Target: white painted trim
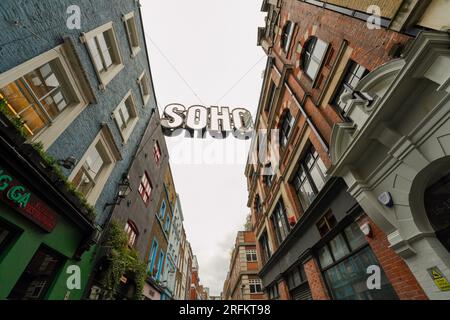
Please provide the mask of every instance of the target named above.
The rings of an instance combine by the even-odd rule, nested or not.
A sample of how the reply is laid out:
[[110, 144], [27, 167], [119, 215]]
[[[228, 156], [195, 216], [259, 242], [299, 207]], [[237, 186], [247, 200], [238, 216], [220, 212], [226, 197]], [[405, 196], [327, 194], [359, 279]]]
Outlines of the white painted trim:
[[1, 74], [0, 75], [0, 88], [5, 86], [37, 68], [53, 60], [57, 59], [62, 68], [61, 70], [64, 74], [65, 79], [70, 91], [72, 91], [77, 102], [67, 106], [63, 112], [53, 120], [53, 122], [29, 140], [33, 142], [41, 142], [44, 147], [44, 151], [48, 149], [60, 135], [86, 107], [88, 103], [85, 92], [83, 92], [82, 87], [78, 82], [75, 73], [72, 69], [71, 65], [62, 45], [59, 45]]
[[[112, 20], [88, 32], [84, 33], [80, 36], [80, 42], [84, 43], [90, 57], [94, 69], [100, 82], [100, 88], [105, 89], [107, 85], [124, 67], [123, 61], [119, 45]], [[97, 69], [93, 60], [93, 55], [90, 48], [89, 49], [88, 41], [92, 38], [108, 30], [112, 30], [112, 36], [114, 44], [112, 49], [117, 56], [119, 61], [115, 62], [113, 67], [101, 74]]]
[[[150, 85], [148, 76], [146, 74], [145, 70], [144, 70], [139, 77], [137, 81], [143, 102], [144, 106], [147, 105], [148, 102], [150, 98]], [[144, 95], [144, 93], [142, 89], [141, 82], [144, 77], [145, 77], [146, 82], [148, 89], [148, 94], [146, 95]]]
[[[138, 33], [138, 29], [136, 23], [135, 14], [134, 16], [134, 11], [129, 12], [129, 13], [122, 15], [122, 20], [124, 23], [126, 33], [131, 53], [131, 58], [134, 58], [141, 50], [140, 41]], [[130, 33], [134, 33], [135, 38], [136, 37], [138, 43], [137, 47], [132, 45], [133, 42], [130, 36]], [[129, 30], [127, 23], [128, 19], [129, 20], [132, 19], [133, 21], [134, 26], [134, 30]]]
[[101, 171], [98, 179], [96, 180], [94, 188], [86, 195], [86, 199], [91, 205], [95, 205], [95, 203], [100, 195], [102, 190], [108, 179], [118, 159], [114, 155], [111, 149], [113, 149], [113, 146], [111, 146], [109, 140], [104, 131], [106, 127], [99, 132], [85, 152], [83, 156], [80, 160], [76, 166], [72, 171], [68, 178], [69, 181], [72, 181], [86, 160], [88, 151], [95, 147], [99, 140], [103, 145], [106, 151], [106, 155], [111, 162]]
[[[130, 89], [125, 96], [117, 106], [112, 113], [112, 119], [113, 117], [116, 121], [117, 126], [122, 138], [124, 144], [125, 143], [126, 143], [130, 136], [139, 119], [139, 114], [137, 110], [135, 101], [134, 96], [131, 89]], [[130, 121], [125, 130], [123, 132], [119, 127], [116, 119], [119, 107], [123, 104], [125, 104], [125, 101], [131, 97], [132, 105], [132, 113], [130, 113]]]

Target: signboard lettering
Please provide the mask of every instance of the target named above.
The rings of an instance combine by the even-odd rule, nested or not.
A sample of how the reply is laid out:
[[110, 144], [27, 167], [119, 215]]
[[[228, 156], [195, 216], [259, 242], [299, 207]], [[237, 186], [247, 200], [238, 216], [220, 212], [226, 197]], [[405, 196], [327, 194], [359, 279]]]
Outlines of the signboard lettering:
[[427, 270], [435, 284], [441, 291], [450, 291], [450, 284], [446, 278], [437, 266], [428, 269]]
[[194, 105], [188, 108], [181, 104], [175, 103], [166, 106], [161, 119], [161, 124], [165, 135], [172, 136], [179, 133], [178, 129], [184, 129], [188, 131], [193, 138], [193, 131], [209, 132], [215, 138], [227, 136], [231, 131], [236, 138], [245, 140], [251, 138], [253, 127], [253, 123], [251, 113], [247, 110], [243, 108], [238, 108], [231, 110], [227, 107], [222, 107], [212, 106], [209, 108], [199, 105]]
[[46, 231], [51, 232], [54, 228], [56, 224], [56, 214], [44, 203], [32, 193], [23, 185], [9, 174], [4, 169], [0, 167], [0, 198], [11, 207], [38, 225]]

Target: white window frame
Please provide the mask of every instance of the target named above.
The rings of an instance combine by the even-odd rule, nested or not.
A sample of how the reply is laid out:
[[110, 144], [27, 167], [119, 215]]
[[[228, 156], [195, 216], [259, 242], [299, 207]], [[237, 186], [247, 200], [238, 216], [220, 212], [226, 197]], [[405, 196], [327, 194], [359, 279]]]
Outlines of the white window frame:
[[[140, 91], [144, 106], [147, 104], [150, 98], [150, 86], [149, 79], [145, 71], [143, 71], [137, 80], [137, 82], [139, 86]], [[143, 88], [143, 81], [147, 88], [148, 93], [146, 95]]]
[[[124, 23], [128, 41], [130, 47], [131, 55], [132, 58], [136, 56], [140, 51], [141, 50], [140, 43], [139, 35], [134, 14], [134, 11], [133, 11], [126, 14], [122, 15], [122, 20]], [[133, 25], [134, 29], [130, 30], [127, 23], [131, 18], [133, 21]], [[133, 45], [134, 40], [135, 41], [137, 42], [137, 46]], [[136, 39], [132, 39], [133, 36]]]
[[[137, 123], [139, 118], [139, 114], [137, 110], [135, 100], [131, 90], [129, 90], [125, 96], [112, 113], [112, 117], [115, 121], [122, 138], [124, 144], [126, 143], [133, 131]], [[131, 99], [131, 109], [129, 113], [130, 118], [127, 125], [125, 129], [121, 129], [119, 125], [118, 119], [120, 116], [119, 111], [122, 106], [126, 106], [125, 102], [129, 99]]]
[[[263, 292], [262, 289], [262, 283], [260, 279], [249, 279], [249, 289], [251, 294], [259, 294]], [[261, 289], [262, 290], [258, 291], [252, 292], [251, 288], [252, 286], [256, 286], [259, 285]]]
[[[314, 86], [320, 73], [329, 49], [330, 45], [329, 43], [324, 41], [317, 37], [314, 36], [307, 40], [308, 41], [313, 41], [313, 38], [315, 38], [315, 42], [311, 52], [308, 61], [308, 65], [302, 67], [303, 72], [307, 75], [308, 78], [312, 80]], [[315, 55], [316, 53], [317, 55], [317, 43], [321, 42], [324, 47], [323, 53], [319, 60]], [[311, 60], [313, 60], [318, 66], [316, 71], [314, 75], [310, 73], [309, 68], [311, 64]], [[307, 52], [303, 52], [301, 56], [301, 59], [305, 59], [306, 53]], [[306, 50], [308, 45], [304, 45], [304, 50]], [[302, 64], [305, 64], [305, 61], [301, 61]]]
[[[90, 57], [94, 69], [100, 82], [100, 89], [105, 89], [107, 85], [124, 67], [123, 61], [121, 55], [116, 33], [112, 21], [111, 21], [83, 34], [80, 38], [81, 42], [85, 44]], [[112, 31], [112, 38], [113, 42], [112, 49], [114, 54], [119, 61], [114, 61], [113, 65], [107, 71], [103, 72], [98, 72], [93, 56], [94, 56], [92, 51], [88, 44], [91, 39], [109, 30]]]
[[[257, 259], [257, 252], [256, 249], [246, 249], [246, 261], [249, 262], [255, 262], [259, 261]], [[254, 259], [248, 260], [248, 255], [250, 255], [250, 257], [253, 257], [253, 254], [256, 258]]]
[[106, 151], [104, 155], [108, 158], [109, 162], [105, 166], [99, 173], [99, 177], [97, 179], [93, 188], [85, 197], [88, 203], [94, 205], [99, 196], [111, 173], [117, 161], [120, 160], [120, 154], [117, 153], [117, 149], [112, 138], [112, 136], [107, 127], [103, 127], [86, 150], [83, 156], [75, 167], [72, 171], [68, 178], [69, 181], [72, 181], [76, 175], [85, 163], [90, 150], [95, 147], [99, 141], [103, 146], [104, 150]]
[[70, 64], [68, 56], [64, 50], [63, 45], [59, 45], [5, 72], [0, 74], [0, 88], [5, 86], [32, 71], [53, 60], [58, 60], [58, 64], [63, 67], [58, 70], [63, 73], [65, 80], [64, 84], [69, 86], [69, 90], [73, 95], [75, 102], [67, 106], [53, 121], [34, 136], [29, 139], [33, 142], [41, 142], [46, 151], [57, 138], [58, 138], [86, 107], [88, 105], [88, 101], [80, 83], [76, 79], [76, 75]]
[[284, 47], [283, 45], [280, 41], [280, 43], [282, 47], [283, 52], [287, 55], [288, 55], [292, 40], [293, 33], [296, 25], [295, 23], [289, 20], [288, 20], [282, 30], [281, 40], [283, 39], [284, 27], [287, 27], [289, 23], [290, 27], [289, 32], [287, 36], [286, 41], [284, 44]]

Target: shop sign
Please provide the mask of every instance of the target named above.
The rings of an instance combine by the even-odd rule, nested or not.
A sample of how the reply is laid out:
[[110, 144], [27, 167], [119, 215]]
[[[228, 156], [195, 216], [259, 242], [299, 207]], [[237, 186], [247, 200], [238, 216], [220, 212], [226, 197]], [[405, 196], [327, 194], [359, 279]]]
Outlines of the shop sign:
[[441, 291], [450, 291], [450, 285], [447, 279], [446, 278], [437, 266], [428, 269], [427, 270], [435, 284]]
[[227, 107], [222, 107], [212, 106], [209, 108], [199, 105], [194, 105], [187, 108], [183, 104], [174, 103], [166, 106], [161, 119], [161, 124], [165, 135], [170, 136], [176, 135], [176, 129], [185, 129], [189, 131], [207, 131], [214, 137], [218, 137], [231, 132], [236, 138], [245, 140], [250, 138], [253, 130], [253, 125], [251, 113], [247, 110], [243, 108], [236, 108], [231, 110]]
[[15, 210], [23, 215], [48, 232], [51, 232], [54, 228], [56, 224], [56, 214], [48, 206], [16, 179], [0, 166], [0, 199]]

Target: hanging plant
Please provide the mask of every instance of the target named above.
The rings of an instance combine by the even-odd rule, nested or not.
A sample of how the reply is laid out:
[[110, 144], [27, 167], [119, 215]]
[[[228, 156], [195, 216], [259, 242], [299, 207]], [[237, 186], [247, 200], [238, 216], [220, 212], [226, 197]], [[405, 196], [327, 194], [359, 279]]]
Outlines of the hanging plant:
[[126, 233], [117, 221], [112, 220], [106, 232], [106, 239], [103, 245], [110, 249], [108, 256], [109, 264], [101, 282], [104, 289], [107, 293], [104, 299], [114, 299], [120, 288], [120, 278], [126, 274], [132, 274], [136, 287], [133, 299], [137, 300], [141, 300], [143, 296], [142, 293], [145, 282], [146, 274], [146, 269], [145, 264], [140, 261], [137, 251], [128, 247], [128, 239]]

